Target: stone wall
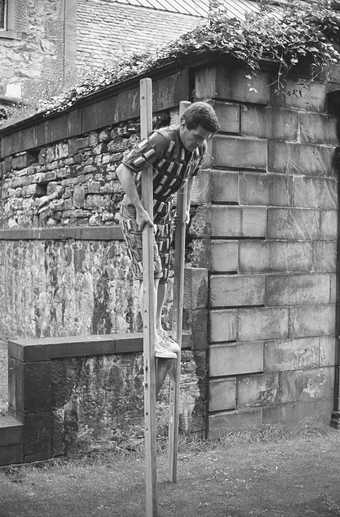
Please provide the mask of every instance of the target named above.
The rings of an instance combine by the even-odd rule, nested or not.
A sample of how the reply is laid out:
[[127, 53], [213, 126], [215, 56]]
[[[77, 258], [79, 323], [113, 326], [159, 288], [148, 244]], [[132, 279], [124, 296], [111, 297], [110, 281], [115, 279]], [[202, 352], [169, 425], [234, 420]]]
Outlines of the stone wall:
[[[291, 78], [281, 95], [273, 92], [271, 71], [259, 73], [253, 80], [246, 77], [245, 71], [224, 63], [213, 65], [191, 63], [193, 68], [154, 76], [155, 123], [161, 124], [176, 120], [178, 101], [190, 98], [193, 84], [196, 98], [210, 99], [220, 119], [221, 131], [211, 142], [205, 168], [198, 177], [194, 190], [192, 215], [188, 238], [188, 259], [195, 268], [209, 269], [209, 335], [207, 331], [207, 302], [200, 299], [201, 289], [208, 282], [201, 279], [196, 283], [189, 275], [185, 319], [186, 328], [193, 331], [192, 345], [204, 355], [209, 341], [209, 415], [210, 437], [246, 425], [282, 422], [296, 423], [303, 417], [330, 419], [332, 405], [336, 341], [335, 316], [336, 312], [337, 180], [332, 158], [337, 145], [336, 117], [328, 113], [327, 91], [339, 89], [339, 73], [312, 82], [300, 77]], [[1, 132], [2, 169], [1, 238], [3, 242], [0, 273], [4, 296], [0, 301], [3, 316], [2, 331], [8, 336], [64, 336], [70, 333], [86, 335], [94, 333], [130, 332], [139, 328], [137, 292], [117, 227], [117, 215], [121, 194], [115, 172], [124, 151], [138, 139], [138, 83], [131, 83], [123, 90], [117, 87], [77, 105], [70, 111], [46, 120], [37, 117]], [[200, 398], [202, 406], [207, 396], [202, 387]]]
[[[31, 0], [11, 0], [9, 8], [9, 30], [0, 31], [0, 98], [7, 99], [6, 105], [12, 99], [23, 99], [26, 103], [31, 104], [56, 94], [66, 85], [71, 84], [98, 68], [108, 67], [132, 54], [148, 51], [160, 47], [203, 22], [202, 17], [186, 15], [103, 0], [42, 0], [38, 2]], [[10, 108], [4, 108], [0, 114], [1, 118], [5, 117]]]
[[[144, 417], [143, 404], [143, 379], [142, 334], [110, 334], [112, 335], [78, 338], [48, 338], [37, 340], [9, 340], [9, 403], [11, 412], [16, 418], [16, 424], [22, 431], [16, 442], [11, 442], [13, 462], [28, 462], [71, 453], [76, 450], [87, 451], [99, 448], [133, 448], [138, 446], [143, 438]], [[206, 360], [204, 352], [183, 350], [180, 389], [180, 429], [186, 433], [193, 432], [200, 435], [205, 434], [206, 405], [202, 395], [206, 388]], [[167, 431], [169, 416], [169, 390], [166, 382], [158, 398], [156, 410], [158, 436], [164, 436]], [[7, 464], [9, 455], [2, 440], [0, 450], [0, 464]]]
[[250, 88], [241, 70], [230, 74], [229, 68], [212, 66], [201, 71], [196, 77], [196, 95], [203, 98], [213, 97], [215, 104], [223, 104], [222, 133], [215, 138], [211, 147], [211, 169], [203, 173], [197, 192], [201, 205], [192, 221], [193, 243], [193, 264], [208, 267], [210, 272], [210, 436], [216, 436], [231, 429], [265, 423], [296, 422], [306, 417], [330, 419], [333, 400], [335, 355], [337, 336], [335, 321], [337, 296], [336, 283], [338, 180], [333, 164], [334, 151], [338, 143], [335, 116], [327, 114], [327, 80], [312, 83], [302, 77], [289, 80], [284, 91], [277, 95], [270, 86], [270, 76], [264, 73], [257, 77], [255, 88]]
[[[2, 249], [0, 264], [2, 320], [0, 334], [9, 339], [55, 338], [73, 336], [108, 335], [114, 333], [133, 333], [142, 329], [139, 296], [139, 283], [133, 280], [130, 264], [118, 225], [118, 211], [122, 194], [115, 172], [124, 152], [139, 139], [139, 124], [136, 118], [102, 127], [100, 117], [96, 129], [81, 132], [73, 127], [76, 135], [53, 142], [56, 129], [46, 121], [41, 123], [43, 130], [35, 129], [35, 138], [51, 138], [52, 142], [22, 151], [23, 140], [13, 155], [2, 139], [3, 159], [1, 163], [2, 177], [1, 229]], [[106, 356], [78, 361], [75, 368], [70, 369], [69, 360], [54, 362], [50, 368], [74, 373], [70, 387], [63, 400], [43, 415], [37, 401], [16, 416], [24, 422], [24, 437], [30, 444], [24, 453], [25, 461], [39, 457], [34, 435], [37, 425], [47, 427], [43, 458], [76, 447], [90, 448], [99, 442], [110, 444], [134, 438], [141, 427], [143, 417], [140, 350], [131, 350], [130, 355]], [[200, 321], [195, 339], [195, 352], [188, 350], [184, 353], [180, 416], [183, 431], [205, 433], [206, 413], [206, 358], [207, 290], [202, 298], [202, 282], [206, 284], [203, 271], [199, 278], [188, 270], [186, 280], [185, 329], [191, 333], [192, 321]], [[168, 108], [153, 119], [155, 127], [178, 118], [178, 102], [169, 95], [166, 101]], [[168, 401], [166, 388], [158, 407], [159, 428], [164, 430], [168, 415]], [[165, 325], [171, 326], [171, 288], [163, 315]], [[1, 350], [1, 379], [6, 382], [7, 356], [5, 349]], [[70, 116], [93, 126], [93, 118], [84, 116], [77, 108]], [[65, 380], [56, 374], [53, 397], [58, 398]], [[89, 417], [94, 404], [105, 420]], [[7, 390], [3, 390], [0, 409], [5, 410]], [[56, 118], [55, 123], [64, 131], [70, 124], [60, 124]], [[119, 390], [108, 387], [106, 375]], [[115, 105], [111, 96], [106, 103], [111, 109]], [[32, 385], [27, 388], [26, 393], [37, 389]], [[51, 445], [58, 434], [58, 446]], [[29, 128], [27, 132], [31, 141], [33, 131]], [[178, 81], [173, 79], [172, 83], [178, 90]], [[12, 139], [10, 129], [6, 129], [8, 138]], [[14, 365], [10, 365], [12, 383]], [[44, 374], [35, 380], [43, 382]], [[133, 423], [135, 432], [128, 432]], [[113, 110], [111, 120], [118, 116]], [[126, 393], [131, 395], [122, 403]], [[119, 101], [117, 111], [122, 109]]]
[[132, 124], [124, 127], [107, 128], [38, 149], [33, 151], [8, 158], [3, 166], [1, 220], [2, 226], [6, 228], [39, 226], [117, 224], [118, 203], [121, 198], [121, 193], [115, 171], [124, 151], [136, 141], [138, 127]]
[[59, 79], [63, 77], [63, 29], [63, 0], [36, 2], [31, 0], [23, 1], [13, 0], [16, 10], [13, 14], [13, 26], [10, 32], [0, 33], [0, 60], [1, 64], [0, 85], [0, 95], [7, 95], [11, 97], [35, 97], [38, 90], [41, 98], [44, 94], [44, 86], [51, 91], [58, 85]]

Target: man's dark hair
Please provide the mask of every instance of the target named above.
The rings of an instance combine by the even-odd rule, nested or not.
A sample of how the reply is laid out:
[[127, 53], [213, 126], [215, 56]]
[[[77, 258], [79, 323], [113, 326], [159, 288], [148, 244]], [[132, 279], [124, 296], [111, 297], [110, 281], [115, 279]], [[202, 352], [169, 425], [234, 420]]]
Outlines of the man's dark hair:
[[196, 129], [199, 125], [207, 131], [214, 133], [219, 130], [219, 123], [215, 112], [211, 105], [205, 102], [195, 102], [190, 105], [185, 111], [182, 116], [182, 120], [186, 123], [186, 125], [189, 130]]

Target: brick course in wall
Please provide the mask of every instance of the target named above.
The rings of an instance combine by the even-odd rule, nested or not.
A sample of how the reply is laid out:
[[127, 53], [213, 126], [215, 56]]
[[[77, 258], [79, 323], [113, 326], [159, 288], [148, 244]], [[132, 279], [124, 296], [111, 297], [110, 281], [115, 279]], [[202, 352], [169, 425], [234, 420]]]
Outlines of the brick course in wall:
[[76, 58], [79, 75], [94, 68], [100, 68], [104, 65], [108, 66], [132, 54], [144, 52], [163, 46], [202, 23], [204, 19], [197, 16], [186, 15], [130, 5], [123, 5], [114, 1], [110, 2], [103, 0], [77, 0], [77, 47]]

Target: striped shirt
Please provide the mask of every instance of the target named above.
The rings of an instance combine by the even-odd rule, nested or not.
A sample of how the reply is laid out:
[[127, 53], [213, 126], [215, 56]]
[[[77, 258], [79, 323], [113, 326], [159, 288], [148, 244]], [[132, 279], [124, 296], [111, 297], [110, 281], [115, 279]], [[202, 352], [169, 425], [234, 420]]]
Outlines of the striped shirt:
[[156, 223], [168, 213], [171, 202], [174, 195], [187, 179], [196, 175], [203, 158], [206, 148], [205, 144], [197, 147], [191, 152], [186, 150], [181, 141], [178, 128], [173, 128], [169, 127], [160, 129], [152, 133], [150, 137], [140, 142], [123, 160], [123, 164], [131, 170], [136, 176], [136, 185], [139, 196], [141, 196], [141, 179], [143, 171], [147, 165], [152, 165], [153, 169], [153, 173], [154, 221]]

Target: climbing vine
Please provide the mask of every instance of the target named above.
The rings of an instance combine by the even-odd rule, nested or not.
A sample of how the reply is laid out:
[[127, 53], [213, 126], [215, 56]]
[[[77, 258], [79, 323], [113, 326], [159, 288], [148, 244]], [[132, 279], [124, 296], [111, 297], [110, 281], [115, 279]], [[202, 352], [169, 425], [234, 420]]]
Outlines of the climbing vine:
[[147, 74], [160, 67], [175, 61], [179, 64], [189, 56], [196, 56], [210, 53], [229, 56], [246, 66], [250, 74], [254, 74], [260, 69], [263, 62], [268, 61], [275, 64], [277, 89], [281, 88], [289, 72], [303, 64], [307, 63], [310, 67], [314, 79], [326, 65], [340, 62], [340, 14], [333, 9], [321, 7], [316, 9], [315, 5], [311, 8], [302, 7], [297, 1], [294, 7], [281, 11], [277, 8], [273, 11], [268, 1], [262, 0], [260, 12], [248, 14], [244, 20], [229, 17], [228, 11], [216, 2], [206, 23], [183, 35], [166, 46], [151, 53], [136, 54], [116, 64], [112, 68], [98, 71], [87, 77], [76, 86], [52, 99], [42, 99], [38, 107], [39, 111], [43, 111], [47, 114], [68, 109], [78, 100], [107, 86], [116, 84], [133, 77]]

